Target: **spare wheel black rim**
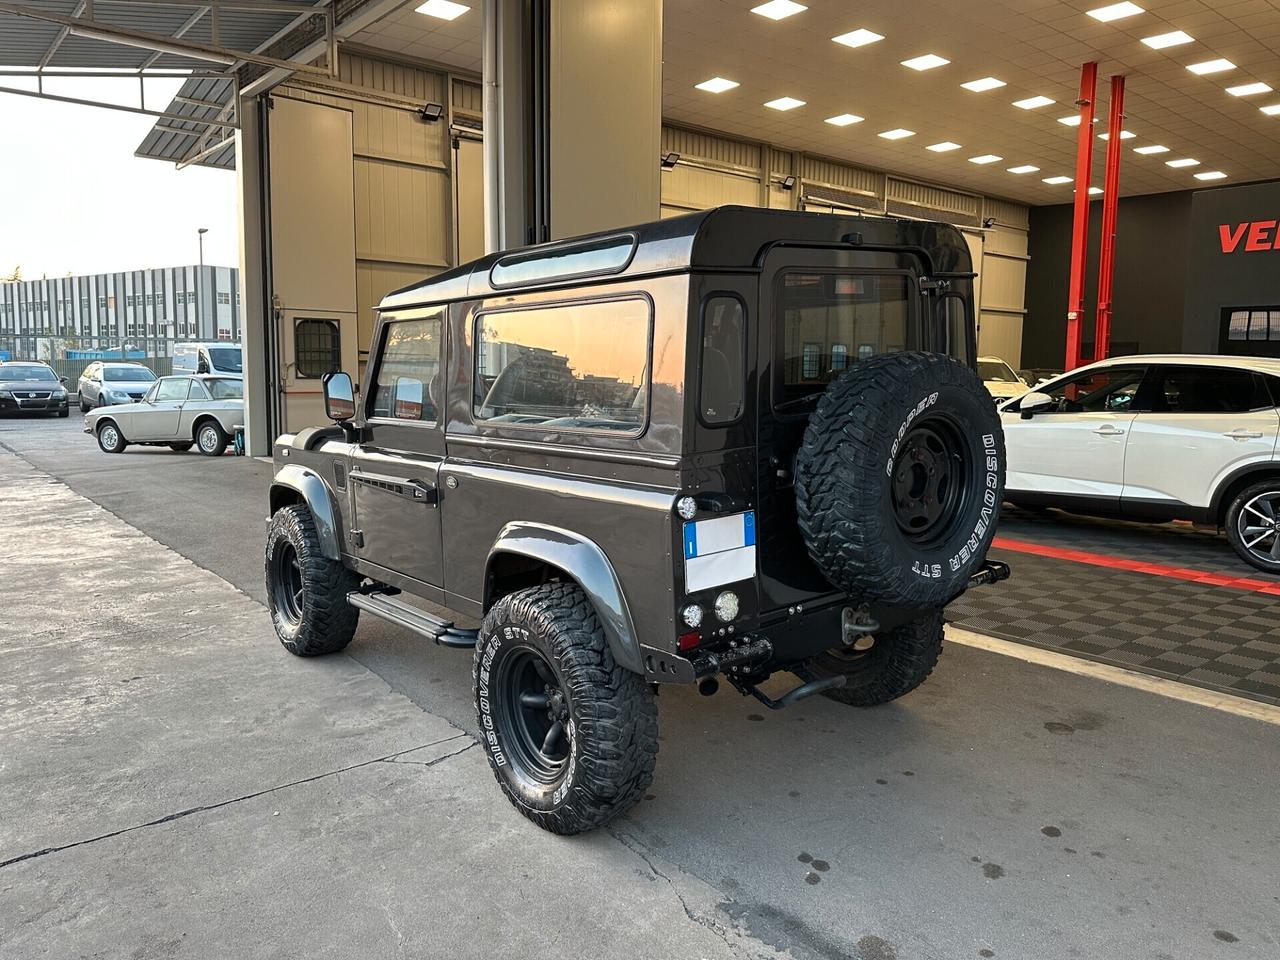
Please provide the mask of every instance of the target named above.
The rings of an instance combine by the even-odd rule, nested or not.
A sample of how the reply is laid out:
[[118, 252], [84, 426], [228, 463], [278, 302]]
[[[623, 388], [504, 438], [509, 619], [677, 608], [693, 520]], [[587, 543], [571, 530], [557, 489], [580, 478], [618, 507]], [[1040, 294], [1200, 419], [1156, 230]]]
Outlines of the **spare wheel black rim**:
[[297, 552], [292, 543], [281, 543], [276, 555], [274, 564], [273, 589], [276, 608], [292, 625], [301, 622], [304, 597], [303, 578]]
[[563, 777], [571, 752], [572, 727], [568, 694], [547, 659], [538, 650], [524, 646], [513, 649], [503, 660], [495, 685], [500, 707], [498, 714], [499, 734], [514, 767], [524, 778], [542, 785], [553, 785]]
[[890, 495], [894, 517], [901, 532], [912, 542], [926, 544], [945, 539], [955, 526], [969, 486], [971, 463], [969, 452], [960, 429], [946, 417], [934, 416], [922, 420], [911, 427], [901, 441], [890, 484]]

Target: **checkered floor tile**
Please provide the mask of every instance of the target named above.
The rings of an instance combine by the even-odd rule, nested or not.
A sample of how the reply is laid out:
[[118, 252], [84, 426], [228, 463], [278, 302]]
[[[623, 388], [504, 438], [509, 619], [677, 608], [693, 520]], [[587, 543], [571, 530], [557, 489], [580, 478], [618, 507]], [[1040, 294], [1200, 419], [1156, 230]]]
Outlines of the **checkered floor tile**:
[[[948, 608], [948, 619], [960, 627], [1280, 705], [1280, 597], [1032, 555], [992, 550], [992, 557], [1009, 563], [1014, 574], [1007, 582], [970, 591]], [[1275, 579], [1242, 563], [1220, 535], [1176, 525], [1140, 525], [1075, 517], [1054, 511], [1042, 516], [1008, 509], [998, 535], [1022, 541], [1261, 580]]]

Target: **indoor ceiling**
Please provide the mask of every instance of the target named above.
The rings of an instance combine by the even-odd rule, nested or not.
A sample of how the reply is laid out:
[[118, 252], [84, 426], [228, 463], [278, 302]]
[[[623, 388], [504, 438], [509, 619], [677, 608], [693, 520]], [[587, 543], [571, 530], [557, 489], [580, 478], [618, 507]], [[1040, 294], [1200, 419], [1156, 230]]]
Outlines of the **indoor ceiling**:
[[[1109, 75], [1126, 74], [1126, 131], [1122, 193], [1144, 194], [1280, 177], [1280, 108], [1271, 116], [1260, 109], [1280, 104], [1280, 5], [1270, 0], [1133, 0], [1142, 11], [1105, 22], [1089, 15], [1109, 0], [805, 0], [801, 10], [777, 20], [751, 12], [763, 0], [665, 0], [663, 112], [666, 119], [979, 192], [1039, 204], [1070, 201], [1073, 184], [1043, 181], [1074, 174], [1076, 130], [1057, 121], [1073, 113], [1081, 62], [1099, 61], [1098, 132], [1105, 131]], [[479, 0], [452, 22], [417, 14], [411, 3], [353, 38], [357, 42], [472, 72], [481, 70]], [[834, 42], [833, 37], [864, 29], [883, 38], [856, 48]], [[1235, 65], [1221, 72], [1197, 76], [1186, 67], [1221, 58]], [[1141, 41], [1177, 31], [1193, 38], [1158, 50]], [[913, 70], [900, 62], [928, 54], [950, 61], [933, 69]], [[721, 93], [708, 93], [694, 86], [717, 76], [739, 84]], [[1260, 83], [1277, 89], [1235, 97], [1226, 88]], [[992, 77], [1005, 85], [974, 93], [960, 84]], [[1100, 185], [1106, 143], [1096, 139], [1094, 183]], [[784, 112], [763, 105], [783, 97], [805, 102]], [[1054, 102], [1024, 110], [1013, 103], [1037, 96]], [[864, 118], [842, 127], [824, 121], [843, 113]], [[879, 135], [896, 128], [915, 132], [895, 141]], [[943, 141], [961, 145], [945, 153], [925, 149]], [[1166, 146], [1167, 152], [1140, 155], [1135, 148]], [[1227, 175], [1213, 182], [1194, 177], [1215, 171]], [[1167, 162], [1185, 159], [1199, 163], [1174, 169]], [[999, 158], [983, 165], [970, 160], [985, 155]], [[1038, 168], [1019, 175], [1008, 170], [1028, 166]]]

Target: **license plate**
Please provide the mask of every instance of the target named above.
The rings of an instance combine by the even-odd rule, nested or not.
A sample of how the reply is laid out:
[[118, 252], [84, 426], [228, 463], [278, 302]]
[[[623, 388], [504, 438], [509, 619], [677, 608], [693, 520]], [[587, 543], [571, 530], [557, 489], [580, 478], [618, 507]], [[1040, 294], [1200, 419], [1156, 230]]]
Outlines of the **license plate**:
[[692, 592], [753, 578], [756, 567], [756, 539], [754, 510], [706, 520], [685, 522], [683, 528], [686, 590]]

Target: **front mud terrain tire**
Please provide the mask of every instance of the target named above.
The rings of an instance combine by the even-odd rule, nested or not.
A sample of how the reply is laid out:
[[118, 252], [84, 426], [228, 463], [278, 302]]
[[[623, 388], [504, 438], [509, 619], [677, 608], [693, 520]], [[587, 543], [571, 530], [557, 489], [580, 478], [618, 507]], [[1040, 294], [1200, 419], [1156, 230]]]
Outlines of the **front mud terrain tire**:
[[1004, 487], [1005, 451], [1000, 420], [991, 397], [974, 371], [945, 355], [900, 351], [863, 360], [827, 388], [810, 419], [796, 461], [797, 514], [810, 558], [832, 584], [853, 598], [921, 608], [941, 608], [966, 588], [968, 579], [984, 560], [994, 534]]
[[810, 681], [841, 674], [847, 677], [845, 686], [823, 692], [830, 699], [853, 706], [866, 707], [890, 702], [914, 690], [929, 676], [941, 654], [944, 624], [941, 611], [935, 611], [921, 618], [875, 636], [873, 645], [864, 652], [849, 648], [832, 649], [811, 659], [795, 671], [803, 680]]
[[473, 664], [475, 704], [483, 748], [500, 787], [517, 809], [541, 828], [559, 834], [575, 834], [598, 827], [634, 806], [651, 783], [658, 749], [655, 695], [642, 677], [617, 665], [592, 605], [577, 585], [553, 583], [512, 593], [498, 601], [484, 618]]
[[268, 533], [265, 555], [266, 583], [269, 609], [278, 638], [288, 651], [298, 656], [310, 657], [337, 652], [345, 648], [353, 637], [357, 625], [359, 611], [347, 602], [347, 594], [358, 589], [360, 578], [337, 561], [324, 557], [310, 510], [300, 504], [282, 508], [273, 515]]

